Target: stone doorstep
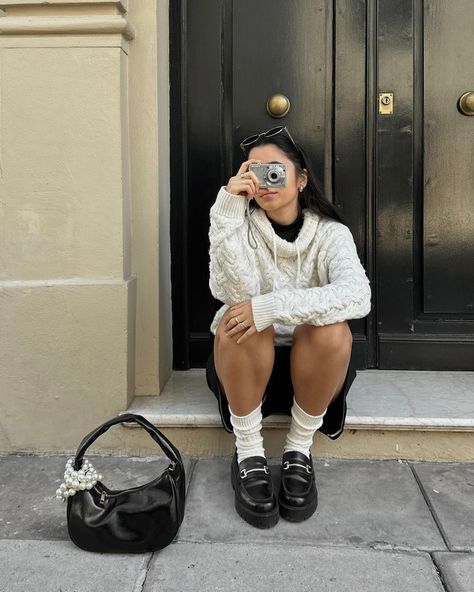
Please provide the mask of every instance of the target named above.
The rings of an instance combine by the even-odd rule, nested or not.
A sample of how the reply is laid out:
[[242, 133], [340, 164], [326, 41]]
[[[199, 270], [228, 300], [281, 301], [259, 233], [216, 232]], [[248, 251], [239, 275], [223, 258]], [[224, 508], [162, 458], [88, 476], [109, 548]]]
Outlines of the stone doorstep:
[[[345, 429], [382, 430], [460, 431], [474, 431], [474, 372], [382, 370], [359, 370], [347, 397], [347, 409]], [[129, 408], [119, 414], [130, 412], [142, 415], [157, 427], [215, 427], [222, 426], [215, 396], [208, 387], [204, 369], [191, 369], [186, 371], [174, 371], [161, 394], [157, 396], [136, 396]], [[282, 414], [274, 414], [263, 419], [262, 425], [266, 428], [288, 428], [292, 417]], [[134, 423], [122, 424], [131, 428], [141, 427]]]

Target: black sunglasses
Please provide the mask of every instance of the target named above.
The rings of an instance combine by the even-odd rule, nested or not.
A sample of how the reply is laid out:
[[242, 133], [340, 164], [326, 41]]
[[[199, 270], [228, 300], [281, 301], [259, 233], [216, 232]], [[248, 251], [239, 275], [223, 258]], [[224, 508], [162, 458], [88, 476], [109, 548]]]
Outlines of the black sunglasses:
[[293, 144], [296, 150], [299, 151], [289, 131], [286, 126], [278, 126], [261, 133], [252, 135], [244, 139], [240, 144], [240, 146], [245, 155], [247, 154], [249, 146], [256, 142], [262, 137], [270, 137], [278, 134], [285, 131], [288, 136]]

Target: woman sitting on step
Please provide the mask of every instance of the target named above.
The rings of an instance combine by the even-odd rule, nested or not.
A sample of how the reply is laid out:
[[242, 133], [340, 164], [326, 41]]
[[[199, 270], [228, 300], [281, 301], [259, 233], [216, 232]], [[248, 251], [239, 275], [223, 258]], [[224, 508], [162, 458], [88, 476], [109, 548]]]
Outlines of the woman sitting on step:
[[[352, 233], [336, 209], [325, 197], [304, 148], [295, 143], [286, 127], [279, 127], [246, 139], [240, 144], [246, 158], [237, 172], [219, 191], [210, 212], [210, 288], [213, 296], [223, 303], [210, 325], [216, 339], [206, 367], [207, 382], [217, 399], [224, 429], [235, 434], [235, 449], [231, 466], [231, 482], [235, 492], [235, 507], [240, 516], [255, 527], [266, 528], [276, 525], [280, 515], [287, 520], [303, 521], [315, 512], [318, 499], [311, 452], [314, 434], [318, 429], [334, 440], [343, 432], [346, 412], [346, 396], [356, 375], [352, 351], [352, 333], [347, 320], [365, 317], [371, 311], [371, 291], [368, 278], [358, 256]], [[280, 490], [276, 495], [261, 436], [262, 418], [278, 412], [292, 416], [282, 453]], [[257, 163], [271, 165], [272, 173], [264, 178], [248, 168]]]

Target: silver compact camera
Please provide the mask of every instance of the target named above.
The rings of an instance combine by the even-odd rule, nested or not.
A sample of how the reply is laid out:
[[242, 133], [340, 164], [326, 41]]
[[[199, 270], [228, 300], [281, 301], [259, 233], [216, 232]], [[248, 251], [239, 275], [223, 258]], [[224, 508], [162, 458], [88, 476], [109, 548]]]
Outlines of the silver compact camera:
[[282, 187], [286, 186], [286, 164], [268, 164], [263, 163], [259, 164], [249, 164], [249, 171], [254, 172], [258, 179], [260, 187], [270, 187], [268, 188]]

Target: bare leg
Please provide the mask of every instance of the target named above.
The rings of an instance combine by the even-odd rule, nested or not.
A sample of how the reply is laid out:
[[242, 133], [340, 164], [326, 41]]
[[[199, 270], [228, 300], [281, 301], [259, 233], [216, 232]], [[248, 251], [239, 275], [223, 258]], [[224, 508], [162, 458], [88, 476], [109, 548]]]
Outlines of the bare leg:
[[255, 334], [244, 342], [237, 345], [236, 341], [243, 332], [229, 338], [224, 331], [224, 317], [218, 326], [214, 342], [214, 357], [216, 370], [218, 377], [231, 409], [237, 415], [247, 415], [258, 406], [261, 401], [272, 372], [275, 357], [274, 344], [274, 331], [273, 326]]
[[324, 326], [300, 325], [295, 328], [293, 338], [293, 344], [290, 356], [291, 364], [291, 377], [296, 401], [300, 407], [310, 415], [320, 415], [340, 393], [345, 379], [350, 360], [352, 345], [352, 335], [349, 325], [346, 321]]

